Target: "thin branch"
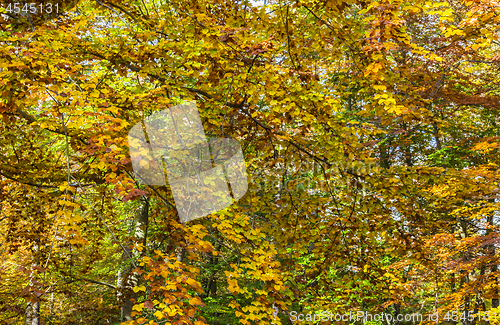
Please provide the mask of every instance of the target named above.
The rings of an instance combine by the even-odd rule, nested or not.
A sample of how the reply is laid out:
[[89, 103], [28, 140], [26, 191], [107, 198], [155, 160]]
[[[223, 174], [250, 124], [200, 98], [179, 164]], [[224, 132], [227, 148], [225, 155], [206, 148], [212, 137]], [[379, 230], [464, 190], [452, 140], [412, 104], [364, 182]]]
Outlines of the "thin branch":
[[[37, 121], [34, 117], [27, 113], [23, 111], [18, 108], [16, 108], [16, 111], [27, 120], [32, 123], [37, 122]], [[54, 130], [47, 128], [43, 130], [45, 130], [58, 134], [62, 135], [66, 135], [64, 131], [58, 130]], [[85, 141], [78, 137], [74, 137], [78, 140], [83, 144], [86, 145], [88, 144]]]
[[360, 72], [362, 70], [357, 66], [354, 53], [356, 52], [360, 55], [362, 59], [366, 61], [366, 57], [362, 55], [359, 51], [355, 51], [334, 29], [331, 25], [324, 20], [319, 17], [311, 10], [306, 6], [304, 4], [303, 7], [311, 13], [317, 20], [321, 22], [331, 30], [340, 41], [348, 47], [352, 54], [353, 62]]
[[[113, 232], [109, 227], [100, 212], [96, 209], [87, 196], [87, 194], [83, 188], [82, 189], [82, 194], [85, 198], [87, 202], [91, 207], [97, 214], [105, 226], [112, 236], [113, 238], [118, 244], [129, 258], [134, 268], [137, 267], [133, 259], [128, 250], [126, 250], [124, 246], [120, 243]], [[79, 183], [73, 176], [71, 176], [75, 181]]]
[[113, 289], [116, 290], [117, 290], [117, 287], [111, 284], [94, 280], [86, 278], [74, 278], [77, 280], [83, 281], [95, 284], [103, 285]]
[[[234, 80], [234, 78], [236, 71], [236, 64], [234, 68], [235, 69], [233, 72], [231, 81], [230, 86], [224, 100], [224, 102], [226, 102], [230, 93], [231, 92]], [[223, 120], [221, 126], [221, 136], [224, 136], [224, 126], [227, 114], [227, 105], [224, 114]]]
[[287, 5], [286, 10], [286, 19], [285, 24], [287, 36], [287, 43], [289, 56], [291, 61], [293, 65], [295, 70], [298, 71], [297, 67], [293, 58], [291, 51], [290, 39], [288, 22], [289, 12], [289, 5]]
[[41, 184], [37, 184], [28, 182], [24, 182], [17, 179], [13, 177], [7, 175], [1, 172], [0, 171], [0, 175], [6, 178], [22, 184], [32, 186], [44, 188], [58, 188], [57, 186], [45, 185]]

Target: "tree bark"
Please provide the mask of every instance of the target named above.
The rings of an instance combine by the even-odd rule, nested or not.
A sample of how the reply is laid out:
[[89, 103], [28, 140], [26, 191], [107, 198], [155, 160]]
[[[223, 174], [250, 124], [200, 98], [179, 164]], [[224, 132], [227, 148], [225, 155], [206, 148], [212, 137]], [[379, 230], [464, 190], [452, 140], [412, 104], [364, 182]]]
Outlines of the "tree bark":
[[40, 319], [40, 303], [39, 301], [35, 301], [37, 302], [33, 303], [33, 316], [31, 325], [39, 325], [41, 324]]
[[[494, 298], [492, 298], [491, 302], [492, 308], [498, 308], [500, 304], [499, 298], [498, 281], [498, 277], [495, 277], [495, 281]], [[489, 245], [488, 247], [489, 253], [492, 257], [494, 259], [496, 252], [496, 250], [495, 245]], [[495, 273], [498, 269], [498, 265], [496, 263], [490, 268], [491, 273]], [[492, 215], [488, 216], [488, 220], [487, 220], [489, 225], [493, 226], [493, 214], [490, 214]], [[487, 229], [487, 235], [491, 234], [491, 229]]]
[[436, 145], [436, 150], [438, 150], [438, 151], [442, 149], [442, 145], [439, 136], [439, 130], [436, 124], [433, 124], [433, 134], [435, 139]]
[[32, 305], [29, 301], [27, 304], [26, 311], [25, 316], [26, 314], [26, 319], [25, 324], [28, 325], [32, 325], [33, 316], [32, 315]]
[[[137, 260], [140, 254], [137, 250], [133, 251], [126, 247], [127, 252], [122, 255], [122, 258], [126, 261], [124, 270], [118, 274], [118, 283], [122, 296], [119, 297], [124, 304], [121, 310], [121, 322], [133, 320], [131, 316], [132, 308], [138, 296], [138, 294], [132, 291], [132, 288], [138, 285], [140, 281], [138, 274], [133, 272], [133, 264], [130, 258]], [[136, 238], [136, 242], [142, 243], [146, 250], [147, 233], [147, 229], [149, 221], [149, 199], [145, 198], [136, 214], [135, 221], [134, 237]]]

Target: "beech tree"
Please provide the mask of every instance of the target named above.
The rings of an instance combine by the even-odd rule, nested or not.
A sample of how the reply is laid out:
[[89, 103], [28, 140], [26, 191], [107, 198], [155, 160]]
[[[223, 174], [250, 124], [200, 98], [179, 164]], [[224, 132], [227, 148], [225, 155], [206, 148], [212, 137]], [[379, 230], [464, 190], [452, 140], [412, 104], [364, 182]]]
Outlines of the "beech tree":
[[[498, 3], [487, 0], [461, 1], [313, 1], [166, 1], [84, 0], [60, 2], [60, 13], [29, 12], [30, 4], [14, 1], [1, 4], [0, 29], [0, 233], [0, 324], [285, 324], [309, 322], [294, 321], [291, 312], [320, 316], [358, 311], [391, 314], [397, 322], [396, 315], [439, 313], [441, 323], [495, 324], [499, 321], [483, 316], [499, 314], [498, 194], [500, 133], [498, 125], [500, 56]], [[227, 208], [182, 224], [169, 186], [143, 185], [134, 177], [127, 138], [130, 129], [149, 115], [187, 101], [196, 102], [208, 138], [228, 137], [239, 141], [243, 149], [249, 187], [245, 196]], [[329, 317], [325, 324], [342, 323]], [[32, 2], [42, 9], [45, 2]]]

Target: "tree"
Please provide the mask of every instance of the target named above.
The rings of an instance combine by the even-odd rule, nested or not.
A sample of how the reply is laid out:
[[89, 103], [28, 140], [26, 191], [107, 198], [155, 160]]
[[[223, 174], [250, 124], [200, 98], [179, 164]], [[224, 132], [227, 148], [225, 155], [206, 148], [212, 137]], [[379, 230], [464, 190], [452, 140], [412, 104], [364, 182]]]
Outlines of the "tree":
[[[290, 324], [291, 311], [307, 314], [363, 312], [399, 314], [440, 312], [441, 321], [480, 324], [479, 316], [499, 311], [497, 234], [498, 106], [498, 19], [496, 4], [488, 1], [404, 2], [400, 0], [267, 2], [259, 6], [247, 1], [88, 1], [65, 3], [61, 15], [30, 20], [10, 14], [1, 22], [0, 75], [0, 199], [0, 247], [2, 254], [0, 296], [1, 323], [10, 324], [270, 324]], [[232, 137], [242, 144], [249, 177], [248, 194], [228, 208], [185, 224], [180, 222], [169, 186], [142, 185], [134, 178], [126, 138], [131, 127], [153, 113], [187, 100], [197, 103], [206, 134], [211, 138]], [[454, 319], [453, 310], [466, 317]]]

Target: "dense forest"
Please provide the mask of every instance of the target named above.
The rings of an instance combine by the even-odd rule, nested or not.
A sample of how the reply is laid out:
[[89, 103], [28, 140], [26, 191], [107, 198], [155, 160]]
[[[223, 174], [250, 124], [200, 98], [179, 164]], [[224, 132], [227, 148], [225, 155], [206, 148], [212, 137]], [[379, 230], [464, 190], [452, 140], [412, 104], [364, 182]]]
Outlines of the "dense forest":
[[[406, 1], [402, 0], [270, 0], [257, 2], [246, 0], [34, 0], [28, 3], [15, 0], [0, 1], [0, 324], [27, 325], [116, 324], [190, 324], [194, 325], [261, 324], [500, 324], [499, 284], [500, 230], [499, 206], [500, 156], [500, 4], [493, 0]], [[129, 131], [150, 116], [188, 102], [195, 104], [207, 139], [232, 138], [241, 145], [248, 185], [247, 193], [223, 209], [183, 223], [171, 185], [149, 185], [137, 179], [130, 153]]]

